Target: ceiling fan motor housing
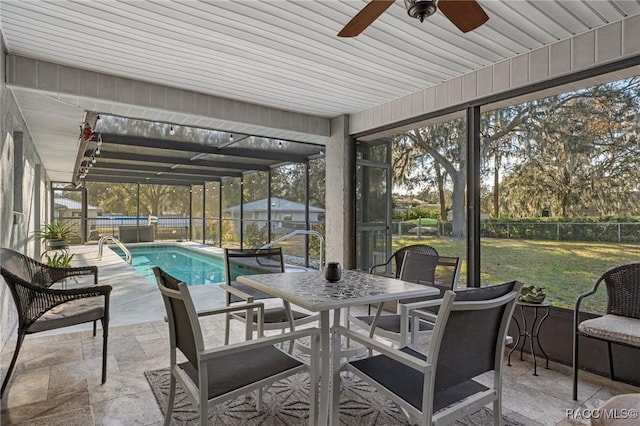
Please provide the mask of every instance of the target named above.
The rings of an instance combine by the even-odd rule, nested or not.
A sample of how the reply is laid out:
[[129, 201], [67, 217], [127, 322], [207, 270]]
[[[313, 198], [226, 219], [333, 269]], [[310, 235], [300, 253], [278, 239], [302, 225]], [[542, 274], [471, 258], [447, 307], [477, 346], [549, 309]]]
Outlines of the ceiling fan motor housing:
[[436, 12], [437, 8], [436, 4], [436, 0], [404, 0], [405, 6], [407, 10], [408, 15], [414, 18], [416, 18], [423, 22], [425, 18], [430, 16]]

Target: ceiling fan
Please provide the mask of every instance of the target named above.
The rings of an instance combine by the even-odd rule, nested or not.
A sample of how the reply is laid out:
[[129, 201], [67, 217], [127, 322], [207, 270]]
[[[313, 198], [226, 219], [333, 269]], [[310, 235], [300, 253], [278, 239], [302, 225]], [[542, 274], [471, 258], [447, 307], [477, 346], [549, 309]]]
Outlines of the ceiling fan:
[[[416, 18], [423, 22], [425, 18], [431, 16], [438, 9], [458, 28], [465, 33], [473, 30], [484, 24], [489, 18], [476, 0], [403, 0], [409, 16]], [[395, 0], [372, 0], [352, 18], [338, 34], [339, 37], [354, 37], [358, 35], [370, 25], [392, 5]]]

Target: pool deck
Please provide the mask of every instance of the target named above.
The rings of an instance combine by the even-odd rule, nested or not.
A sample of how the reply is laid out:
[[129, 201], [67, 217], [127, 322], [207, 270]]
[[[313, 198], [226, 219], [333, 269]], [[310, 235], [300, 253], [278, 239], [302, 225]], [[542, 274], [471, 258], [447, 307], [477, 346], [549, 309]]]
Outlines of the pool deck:
[[[99, 268], [99, 284], [113, 286], [110, 302], [110, 326], [121, 326], [163, 320], [166, 313], [160, 293], [155, 283], [149, 281], [112, 250], [105, 245], [102, 258], [98, 260], [98, 245], [78, 245], [70, 247], [70, 251], [74, 253], [73, 266], [95, 265]], [[219, 306], [224, 306], [224, 292], [216, 285], [201, 285], [189, 287], [198, 310]], [[62, 332], [79, 331], [91, 328], [91, 324], [75, 326], [73, 330], [67, 328]], [[78, 283], [70, 282], [69, 287], [89, 285], [86, 279], [78, 279]], [[202, 247], [201, 245], [193, 243], [172, 243], [185, 247]], [[218, 248], [208, 247], [204, 250], [221, 255], [223, 251]]]

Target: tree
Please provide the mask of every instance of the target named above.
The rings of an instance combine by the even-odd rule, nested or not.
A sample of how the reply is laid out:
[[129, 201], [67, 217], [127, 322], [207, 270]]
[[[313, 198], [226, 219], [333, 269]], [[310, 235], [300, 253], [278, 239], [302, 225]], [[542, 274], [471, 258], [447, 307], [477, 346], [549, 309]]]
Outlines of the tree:
[[[272, 169], [272, 196], [281, 198], [301, 203], [304, 203], [306, 179], [305, 178], [305, 163], [297, 163], [295, 164], [288, 164]], [[325, 204], [325, 158], [319, 158], [309, 161], [309, 205], [324, 208]]]
[[511, 160], [516, 156], [519, 144], [519, 129], [527, 121], [529, 109], [527, 104], [522, 104], [488, 112], [483, 115], [481, 122], [481, 133], [482, 137], [481, 150], [481, 157], [483, 161], [482, 172], [486, 173], [493, 168], [493, 216], [497, 219], [500, 215], [500, 170]]
[[418, 161], [429, 165], [434, 174], [437, 186], [442, 213], [445, 218], [446, 192], [447, 176], [450, 180], [452, 199], [452, 238], [462, 238], [466, 235], [465, 206], [466, 172], [466, 122], [460, 118], [451, 121], [409, 131], [398, 138], [405, 146], [404, 150], [395, 151], [401, 155], [395, 158], [394, 165], [395, 175], [406, 175], [406, 170], [411, 166], [415, 166]]
[[504, 181], [504, 200], [513, 214], [524, 216], [531, 215], [537, 216], [543, 207], [549, 207], [564, 217], [578, 216], [587, 211], [602, 214], [618, 214], [637, 211], [637, 197], [630, 196], [638, 190], [637, 158], [639, 153], [637, 113], [640, 109], [639, 84], [637, 77], [627, 80], [596, 86], [583, 90], [540, 99], [530, 103], [531, 112], [527, 125], [528, 130], [522, 142], [525, 154]]
[[[484, 198], [492, 200], [482, 203], [487, 207], [492, 206], [493, 217], [500, 217], [502, 208], [514, 216], [539, 216], [543, 208], [547, 207], [563, 216], [575, 216], [595, 211], [603, 216], [637, 213], [640, 187], [640, 173], [637, 169], [637, 160], [640, 149], [638, 137], [640, 126], [640, 79], [633, 78], [553, 96], [484, 113], [481, 128], [482, 175], [493, 181], [482, 188]], [[462, 119], [410, 131], [395, 138], [393, 145], [394, 183], [406, 190], [418, 190], [429, 195], [425, 188], [436, 188], [443, 217], [445, 206], [450, 196], [453, 210], [454, 237], [464, 236], [464, 202], [466, 179], [466, 135]]]
[[[167, 214], [187, 215], [189, 211], [189, 187], [177, 186], [141, 184], [140, 189], [140, 201], [139, 212], [142, 217], [150, 215], [159, 216]], [[137, 209], [137, 184], [86, 182], [88, 193], [89, 203], [101, 207], [106, 214], [113, 213], [129, 215], [136, 215]]]

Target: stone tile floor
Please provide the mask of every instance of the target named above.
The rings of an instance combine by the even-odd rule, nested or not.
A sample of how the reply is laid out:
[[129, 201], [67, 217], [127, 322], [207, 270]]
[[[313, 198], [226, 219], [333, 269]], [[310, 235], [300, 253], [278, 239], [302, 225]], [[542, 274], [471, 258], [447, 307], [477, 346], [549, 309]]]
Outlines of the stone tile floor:
[[[47, 419], [69, 415], [90, 406], [96, 425], [160, 425], [164, 420], [143, 372], [169, 366], [167, 324], [161, 319], [164, 314], [159, 293], [143, 286], [145, 297], [137, 297], [133, 288], [115, 291], [112, 315], [114, 319], [109, 335], [108, 380], [103, 386], [100, 382], [102, 340], [100, 327], [96, 338], [91, 335], [90, 324], [27, 337], [6, 395], [2, 402], [1, 425], [36, 424], [50, 424]], [[640, 392], [639, 388], [587, 373], [580, 373], [579, 402], [571, 401], [571, 372], [569, 367], [552, 363], [550, 369], [538, 368], [539, 376], [532, 376], [533, 368], [530, 360], [520, 361], [516, 355], [512, 360], [512, 367], [504, 367], [504, 413], [526, 425], [560, 425], [589, 424], [584, 420], [568, 419], [567, 410], [578, 408], [595, 408], [612, 396], [623, 393]], [[223, 318], [203, 318], [203, 328], [208, 345], [222, 345]], [[114, 284], [123, 286], [140, 278], [125, 264], [119, 264]], [[0, 357], [3, 378], [13, 351], [14, 341], [9, 341]], [[101, 282], [109, 281], [108, 268], [101, 268]], [[236, 336], [243, 336], [242, 325], [234, 321]], [[122, 310], [126, 320], [116, 318]], [[216, 294], [214, 305], [221, 299]], [[115, 265], [118, 259], [107, 260]]]
[[[100, 382], [101, 342], [100, 329], [95, 339], [89, 330], [41, 337], [33, 336], [27, 337], [13, 378], [3, 401], [0, 425], [19, 424], [45, 416], [70, 412], [90, 405], [97, 425], [160, 425], [163, 418], [143, 373], [147, 370], [158, 369], [168, 366], [168, 330], [163, 320], [111, 328], [109, 337], [108, 380], [103, 386]], [[567, 419], [566, 410], [578, 407], [594, 408], [612, 396], [620, 393], [639, 392], [638, 388], [586, 373], [581, 374], [579, 402], [571, 401], [571, 377], [569, 368], [552, 363], [549, 370], [539, 367], [539, 377], [532, 376], [532, 366], [529, 360], [521, 361], [516, 357], [511, 367], [505, 366], [504, 389], [504, 404], [505, 414], [527, 425], [567, 425], [588, 423]], [[205, 319], [203, 324], [208, 345], [221, 345], [222, 319]], [[8, 347], [2, 354], [2, 365], [6, 368], [13, 350]], [[237, 336], [243, 335], [238, 323]]]

